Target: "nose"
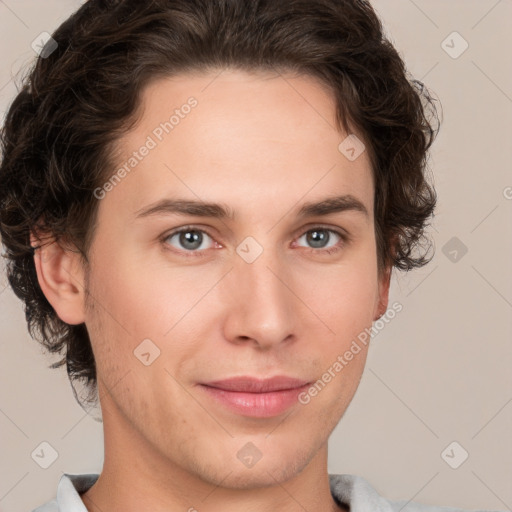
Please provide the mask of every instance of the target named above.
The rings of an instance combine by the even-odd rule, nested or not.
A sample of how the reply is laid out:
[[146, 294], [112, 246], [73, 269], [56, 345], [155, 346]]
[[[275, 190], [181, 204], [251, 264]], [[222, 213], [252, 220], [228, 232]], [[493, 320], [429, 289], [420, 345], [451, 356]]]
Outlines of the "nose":
[[240, 257], [236, 256], [233, 268], [226, 277], [227, 281], [224, 288], [227, 304], [224, 328], [224, 335], [226, 339], [235, 344], [252, 343], [260, 349], [268, 349], [285, 342], [289, 343], [296, 338], [300, 312], [298, 310], [301, 302], [293, 293], [293, 277], [283, 261], [279, 261], [274, 251], [265, 250], [253, 263], [248, 263]]

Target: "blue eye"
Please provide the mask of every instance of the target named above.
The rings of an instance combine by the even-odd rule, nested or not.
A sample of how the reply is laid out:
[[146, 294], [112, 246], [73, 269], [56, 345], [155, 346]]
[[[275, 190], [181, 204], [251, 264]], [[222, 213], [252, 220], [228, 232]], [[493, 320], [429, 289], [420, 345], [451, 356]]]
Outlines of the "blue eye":
[[193, 252], [201, 249], [205, 249], [209, 248], [202, 245], [206, 237], [211, 238], [204, 230], [190, 227], [185, 227], [166, 236], [164, 240], [170, 240], [177, 236], [176, 240], [180, 246], [176, 248], [188, 252]]
[[[323, 227], [316, 227], [309, 230], [302, 235], [298, 240], [305, 237], [308, 244], [313, 244], [310, 248], [316, 252], [331, 254], [341, 249], [339, 242], [342, 241], [344, 242], [348, 239], [345, 235], [337, 231]], [[338, 242], [330, 247], [325, 245], [330, 242], [332, 237], [332, 233], [338, 238]]]
[[[204, 256], [207, 249], [215, 247], [216, 242], [212, 239], [214, 238], [204, 230], [193, 226], [185, 226], [166, 235], [162, 239], [164, 245], [170, 245], [178, 252], [186, 257], [193, 256]], [[307, 231], [297, 239], [299, 240], [305, 237], [306, 242], [310, 247], [305, 247], [312, 252], [318, 254], [332, 254], [340, 251], [349, 239], [348, 235], [333, 229], [317, 226]], [[331, 241], [333, 233], [335, 237], [334, 242], [331, 246], [328, 245]], [[170, 242], [175, 238], [175, 243]], [[211, 242], [208, 246], [208, 238]]]

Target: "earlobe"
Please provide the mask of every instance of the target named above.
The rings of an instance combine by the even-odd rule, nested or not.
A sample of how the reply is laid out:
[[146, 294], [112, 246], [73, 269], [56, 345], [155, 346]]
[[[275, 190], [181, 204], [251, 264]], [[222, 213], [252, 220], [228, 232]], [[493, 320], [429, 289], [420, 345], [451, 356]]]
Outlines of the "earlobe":
[[64, 322], [71, 325], [84, 323], [84, 275], [79, 252], [64, 247], [57, 241], [53, 240], [47, 243], [41, 244], [39, 239], [31, 233], [31, 245], [36, 248], [34, 252], [34, 262], [40, 287], [45, 296], [52, 306], [60, 319]]
[[391, 251], [391, 258], [387, 260], [387, 264], [379, 277], [379, 289], [375, 316], [373, 321], [375, 321], [382, 317], [387, 311], [389, 300], [389, 295], [390, 281], [396, 255], [396, 251], [398, 240], [398, 235], [395, 234], [391, 239], [390, 243]]
[[379, 281], [379, 285], [378, 302], [375, 315], [372, 321], [375, 321], [382, 317], [385, 313], [388, 307], [390, 282], [391, 277], [392, 267], [388, 267]]

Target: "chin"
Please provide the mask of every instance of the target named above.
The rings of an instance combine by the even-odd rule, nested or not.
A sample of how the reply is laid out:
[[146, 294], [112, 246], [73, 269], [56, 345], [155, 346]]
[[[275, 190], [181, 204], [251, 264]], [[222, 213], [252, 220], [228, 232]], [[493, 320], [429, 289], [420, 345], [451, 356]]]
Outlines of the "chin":
[[276, 450], [266, 456], [263, 452], [260, 459], [251, 465], [246, 465], [237, 458], [234, 458], [228, 465], [224, 464], [222, 468], [217, 471], [217, 475], [214, 479], [217, 485], [220, 481], [223, 488], [244, 490], [271, 487], [285, 482], [293, 478], [302, 472], [315, 456], [315, 452], [311, 449], [306, 451], [297, 447], [290, 451]]
[[255, 467], [251, 468], [239, 468], [233, 471], [222, 482], [222, 487], [232, 489], [244, 490], [273, 487], [277, 484], [283, 483], [292, 478], [296, 475], [294, 463], [290, 464], [282, 463], [278, 466], [269, 467], [261, 461], [258, 464], [260, 468]]

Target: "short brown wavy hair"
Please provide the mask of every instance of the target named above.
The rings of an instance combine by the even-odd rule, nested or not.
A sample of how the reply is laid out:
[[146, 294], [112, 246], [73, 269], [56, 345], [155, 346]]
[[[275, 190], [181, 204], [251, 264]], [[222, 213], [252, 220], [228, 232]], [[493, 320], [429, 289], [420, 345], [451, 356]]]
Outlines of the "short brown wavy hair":
[[393, 267], [407, 271], [426, 264], [432, 243], [423, 232], [436, 204], [436, 190], [426, 181], [428, 152], [439, 128], [436, 101], [420, 81], [411, 78], [398, 52], [384, 35], [381, 22], [368, 1], [356, 0], [108, 0], [89, 0], [51, 35], [58, 45], [51, 54], [38, 57], [9, 109], [0, 136], [2, 155], [0, 167], [0, 232], [6, 251], [8, 280], [16, 295], [24, 301], [29, 333], [51, 352], [64, 355], [53, 367], [65, 365], [72, 384], [81, 379], [93, 396], [97, 390], [95, 363], [86, 325], [69, 325], [60, 320], [39, 287], [29, 233], [37, 230], [57, 240], [68, 239], [80, 252], [87, 268], [87, 255], [94, 232], [98, 202], [92, 191], [107, 180], [115, 166], [111, 149], [120, 136], [135, 124], [141, 89], [155, 78], [196, 70], [217, 71], [226, 67], [250, 71], [289, 71], [310, 75], [328, 86], [335, 98], [337, 127], [362, 136], [369, 151], [375, 183], [375, 227], [379, 271]]

